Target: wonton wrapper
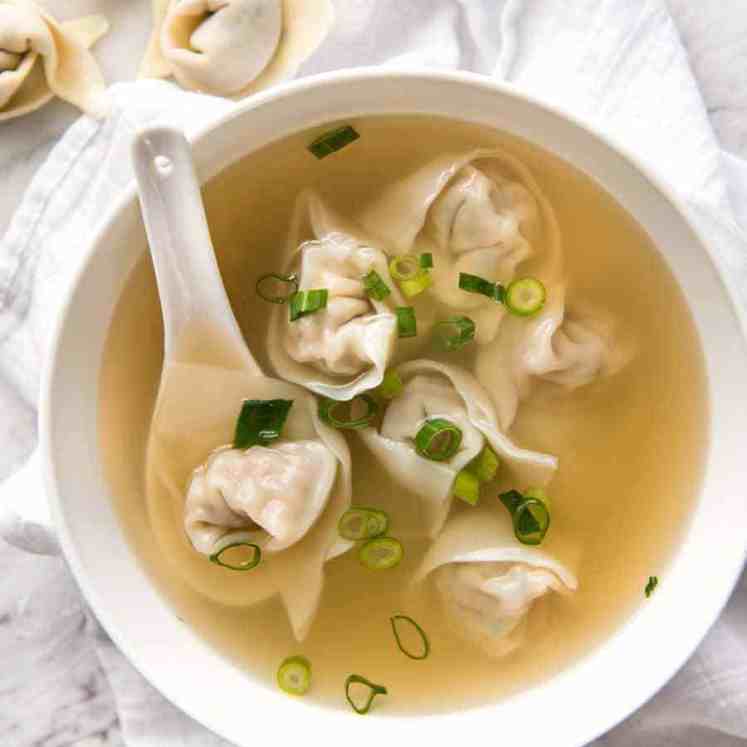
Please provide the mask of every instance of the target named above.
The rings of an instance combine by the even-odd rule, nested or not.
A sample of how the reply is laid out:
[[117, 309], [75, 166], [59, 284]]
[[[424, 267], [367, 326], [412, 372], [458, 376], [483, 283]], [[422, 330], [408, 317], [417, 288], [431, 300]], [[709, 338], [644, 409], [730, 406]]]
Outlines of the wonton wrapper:
[[[338, 400], [347, 400], [380, 384], [398, 343], [397, 319], [393, 308], [406, 305], [389, 274], [386, 254], [380, 249], [365, 242], [355, 227], [326, 207], [314, 192], [304, 192], [299, 196], [282, 271], [298, 275], [300, 289], [327, 288], [329, 292], [326, 308], [290, 323], [288, 304], [278, 305], [273, 309], [268, 341], [268, 355], [278, 377], [299, 384], [320, 395]], [[369, 298], [364, 289], [361, 278], [374, 268], [392, 291], [382, 302]]]
[[[501, 475], [508, 473], [522, 486], [546, 486], [557, 468], [557, 460], [552, 456], [522, 449], [514, 444], [499, 427], [489, 395], [476, 379], [463, 369], [425, 360], [416, 360], [404, 364], [396, 368], [404, 383], [404, 391], [388, 403], [380, 429], [368, 428], [356, 431], [382, 467], [399, 483], [421, 498], [421, 516], [427, 537], [437, 536], [447, 517], [452, 501], [453, 484], [457, 474], [488, 444], [501, 460]], [[414, 446], [413, 439], [425, 420], [437, 417], [447, 419], [462, 429], [463, 440], [459, 451], [449, 461], [435, 462], [419, 455]]]
[[321, 44], [334, 23], [334, 10], [330, 0], [153, 0], [153, 32], [138, 76], [162, 78], [172, 76], [185, 88], [206, 93], [236, 98], [241, 98], [293, 77], [301, 65]]
[[[232, 606], [249, 606], [277, 594], [281, 597], [298, 640], [305, 638], [318, 606], [323, 584], [323, 564], [350, 548], [351, 544], [338, 536], [337, 523], [351, 502], [351, 466], [349, 452], [343, 436], [317, 419], [317, 404], [308, 393], [293, 385], [241, 371], [186, 363], [173, 363], [166, 369], [158, 404], [152, 423], [148, 459], [147, 490], [149, 511], [153, 531], [162, 553], [190, 586], [216, 602]], [[264, 553], [260, 565], [249, 572], [235, 572], [210, 563], [206, 557], [196, 552], [184, 530], [185, 495], [194, 467], [203, 464], [217, 446], [232, 442], [236, 419], [245, 398], [260, 399], [288, 398], [294, 401], [284, 428], [282, 442], [316, 441], [330, 451], [338, 463], [336, 478], [323, 512], [302, 538], [284, 549]]]
[[92, 116], [103, 116], [105, 112], [105, 84], [98, 66], [89, 48], [108, 31], [108, 22], [101, 16], [88, 16], [76, 20], [58, 23], [30, 0], [0, 0], [0, 122], [37, 110], [56, 96], [67, 101]]
[[428, 293], [450, 309], [467, 314], [476, 322], [476, 340], [480, 345], [493, 339], [506, 312], [503, 306], [486, 297], [461, 290], [458, 285], [460, 271], [505, 284], [513, 280], [518, 265], [531, 257], [538, 257], [542, 267], [541, 277], [545, 283], [558, 275], [562, 261], [560, 236], [554, 212], [529, 170], [513, 156], [500, 149], [478, 149], [465, 153], [440, 156], [393, 185], [361, 215], [360, 222], [367, 231], [383, 240], [398, 253], [432, 252], [434, 258], [433, 285]]
[[521, 544], [514, 536], [509, 514], [500, 507], [480, 507], [466, 510], [449, 521], [441, 534], [426, 554], [415, 576], [416, 583], [427, 580], [433, 583], [452, 627], [458, 635], [476, 644], [489, 656], [498, 657], [507, 655], [523, 644], [527, 618], [535, 601], [550, 592], [569, 594], [578, 588], [577, 578], [569, 568], [541, 549]]
[[494, 342], [478, 350], [475, 367], [476, 376], [485, 383], [496, 405], [501, 426], [507, 430], [514, 420], [520, 400], [529, 395], [533, 377], [552, 382], [570, 390], [586, 385], [598, 378], [615, 374], [629, 362], [634, 353], [634, 347], [630, 340], [621, 339], [614, 320], [607, 312], [582, 307], [566, 308], [564, 285], [558, 284], [549, 288], [545, 305], [540, 313], [529, 319], [509, 316], [503, 323]]

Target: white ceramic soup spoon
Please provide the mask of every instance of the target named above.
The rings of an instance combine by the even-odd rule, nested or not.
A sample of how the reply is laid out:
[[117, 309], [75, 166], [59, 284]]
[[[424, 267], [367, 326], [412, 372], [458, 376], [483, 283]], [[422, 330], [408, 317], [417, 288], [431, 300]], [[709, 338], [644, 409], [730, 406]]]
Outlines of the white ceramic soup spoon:
[[[148, 242], [155, 269], [164, 322], [165, 353], [157, 399], [151, 423], [146, 459], [146, 490], [149, 521], [159, 552], [192, 588], [220, 604], [247, 606], [277, 594], [281, 597], [297, 640], [306, 636], [320, 599], [324, 563], [352, 546], [338, 536], [337, 523], [351, 503], [350, 455], [344, 437], [320, 420], [316, 400], [300, 386], [264, 376], [244, 340], [226, 294], [214, 254], [189, 145], [182, 132], [160, 126], [138, 133], [132, 150]], [[265, 517], [262, 506], [252, 505], [242, 514], [210, 502], [216, 495], [208, 489], [201, 504], [199, 490], [194, 505], [184, 501], [196, 478], [210, 480], [207, 468], [217, 454], [230, 454], [234, 462], [268, 459], [276, 445], [274, 482], [285, 485], [289, 474], [288, 459], [279, 468], [281, 449], [307, 449], [335, 469], [322, 491], [316, 485], [315, 515], [298, 518], [302, 525], [291, 544], [278, 542], [279, 528]], [[256, 402], [293, 401], [280, 434], [264, 451], [237, 445], [236, 420], [247, 398]], [[234, 543], [240, 538], [262, 548], [261, 563], [245, 574], [208, 561], [222, 545]], [[254, 475], [246, 464], [237, 479], [250, 479], [262, 488], [262, 468]], [[292, 518], [295, 503], [275, 512]], [[298, 456], [296, 470], [308, 474], [307, 464]], [[305, 506], [310, 495], [299, 493], [299, 505]], [[267, 501], [277, 507], [287, 496]], [[310, 480], [299, 482], [301, 492]]]
[[247, 347], [229, 303], [216, 261], [189, 143], [182, 132], [173, 128], [160, 126], [143, 130], [136, 136], [133, 146], [133, 162], [145, 226], [156, 275], [164, 322], [165, 345], [164, 368], [173, 361], [220, 365], [230, 369], [244, 369], [259, 376], [262, 372]]

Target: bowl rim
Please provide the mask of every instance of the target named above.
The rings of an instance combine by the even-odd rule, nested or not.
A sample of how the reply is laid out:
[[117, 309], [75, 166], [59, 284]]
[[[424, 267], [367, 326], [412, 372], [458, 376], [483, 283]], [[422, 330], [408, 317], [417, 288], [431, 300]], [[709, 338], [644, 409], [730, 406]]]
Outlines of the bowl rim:
[[[747, 312], [739, 301], [738, 290], [721, 257], [710, 249], [711, 245], [691, 218], [684, 202], [659, 175], [624, 144], [596, 129], [563, 107], [549, 103], [511, 83], [470, 72], [437, 70], [425, 67], [398, 69], [370, 66], [343, 69], [286, 82], [248, 98], [196, 130], [189, 138], [192, 145], [198, 149], [204, 139], [233, 120], [272, 102], [316, 89], [321, 92], [329, 85], [394, 78], [409, 81], [448, 82], [479, 89], [519, 100], [567, 122], [620, 157], [657, 191], [696, 239], [704, 256], [714, 269], [724, 297], [734, 315], [743, 342], [747, 340]], [[41, 462], [50, 510], [61, 548], [86, 601], [112, 640], [141, 675], [166, 698], [191, 718], [217, 734], [230, 738], [221, 725], [182, 706], [179, 699], [159, 683], [158, 668], [142, 660], [99, 600], [91, 584], [64, 514], [52, 439], [54, 412], [53, 382], [64, 355], [63, 336], [75, 299], [76, 291], [87, 272], [101, 242], [130, 204], [137, 201], [137, 191], [133, 178], [102, 217], [81, 255], [80, 263], [73, 274], [51, 333], [48, 353], [41, 377], [39, 412]], [[719, 602], [692, 638], [686, 654], [676, 664], [640, 690], [632, 708], [622, 708], [616, 716], [590, 728], [578, 729], [582, 744], [587, 744], [622, 723], [661, 690], [687, 662], [720, 616], [740, 578], [740, 573], [735, 573], [724, 586]], [[747, 561], [747, 537], [742, 552], [742, 569]], [[440, 713], [417, 718], [441, 718]]]

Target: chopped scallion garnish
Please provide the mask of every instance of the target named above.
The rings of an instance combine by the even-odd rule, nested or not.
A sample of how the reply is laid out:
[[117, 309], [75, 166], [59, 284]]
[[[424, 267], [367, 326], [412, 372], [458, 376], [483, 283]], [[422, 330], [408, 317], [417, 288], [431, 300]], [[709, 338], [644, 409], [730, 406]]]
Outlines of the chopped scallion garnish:
[[388, 528], [389, 520], [387, 513], [377, 509], [355, 507], [345, 511], [338, 524], [338, 532], [342, 538], [354, 541], [378, 537], [385, 534]]
[[433, 461], [446, 461], [456, 454], [461, 444], [463, 435], [461, 429], [449, 421], [441, 418], [434, 418], [426, 421], [415, 436], [416, 451], [422, 456]]
[[397, 539], [390, 537], [376, 537], [365, 542], [361, 547], [359, 553], [359, 559], [362, 564], [368, 568], [374, 570], [383, 570], [392, 568], [398, 565], [401, 561], [404, 554], [404, 550], [402, 545]]
[[364, 288], [368, 296], [376, 300], [381, 301], [387, 297], [391, 292], [391, 290], [382, 279], [378, 272], [372, 269], [363, 278]]
[[424, 270], [421, 266], [418, 258], [412, 255], [399, 255], [391, 259], [389, 263], [389, 270], [393, 279], [399, 282], [408, 280], [412, 280], [424, 274]]
[[265, 445], [279, 438], [294, 400], [273, 399], [275, 400], [244, 400], [236, 425], [233, 446], [237, 449], [247, 449], [255, 445]]
[[459, 278], [459, 288], [467, 292], [479, 294], [496, 301], [502, 301], [503, 290], [502, 286], [479, 276], [474, 275], [467, 273], [460, 273]]
[[343, 148], [356, 140], [360, 137], [359, 133], [350, 125], [345, 125], [323, 134], [312, 142], [307, 148], [316, 158], [321, 159]]
[[399, 281], [400, 288], [406, 297], [411, 298], [427, 290], [432, 284], [432, 276], [428, 273], [424, 273], [424, 274], [412, 280]]
[[476, 327], [474, 321], [468, 317], [464, 316], [454, 316], [438, 322], [434, 327], [434, 341], [439, 349], [450, 352], [459, 350], [474, 339]]
[[417, 323], [414, 307], [396, 307], [395, 312], [397, 317], [398, 329], [398, 336], [401, 338], [413, 337], [417, 335]]
[[544, 306], [546, 299], [546, 288], [537, 278], [527, 277], [511, 282], [505, 292], [504, 302], [507, 309], [512, 313], [519, 316], [530, 316], [536, 313]]
[[[251, 570], [257, 566], [261, 560], [261, 550], [258, 545], [244, 541], [235, 541], [224, 545], [217, 551], [208, 557], [211, 562], [228, 569], [236, 571], [246, 571]], [[251, 552], [250, 557], [246, 558], [240, 548], [248, 548]]]
[[[378, 695], [386, 695], [387, 691], [386, 687], [374, 683], [360, 675], [352, 674], [347, 677], [345, 684], [345, 690], [346, 698], [355, 712], [361, 715], [367, 714], [371, 709], [374, 699]], [[351, 692], [351, 686], [360, 684], [368, 688], [368, 697], [360, 706], [356, 703]]]
[[288, 275], [282, 275], [273, 273], [269, 273], [262, 276], [258, 279], [255, 288], [257, 293], [263, 300], [277, 304], [282, 304], [287, 302], [298, 290], [299, 284], [296, 276], [292, 274]]
[[385, 374], [381, 383], [375, 390], [378, 395], [387, 400], [391, 400], [400, 395], [404, 387], [403, 381], [395, 369], [388, 369]]
[[456, 476], [452, 490], [453, 494], [469, 504], [474, 506], [478, 503], [480, 496], [480, 481], [476, 474], [467, 468], [463, 468]]
[[648, 599], [651, 596], [659, 584], [659, 580], [657, 576], [650, 576], [646, 585], [645, 590], [645, 594]]
[[328, 289], [313, 289], [306, 291], [299, 291], [290, 296], [289, 302], [290, 310], [290, 321], [293, 322], [300, 318], [316, 312], [326, 307], [328, 298]]
[[522, 544], [537, 545], [541, 543], [545, 536], [550, 524], [550, 514], [545, 502], [539, 499], [523, 495], [518, 491], [512, 490], [498, 495], [501, 501], [511, 514], [515, 536]]
[[311, 685], [311, 666], [309, 660], [302, 656], [293, 656], [285, 659], [281, 664], [277, 672], [277, 681], [280, 688], [285, 692], [289, 694], [299, 696], [307, 693]]
[[[390, 617], [390, 623], [398, 648], [408, 657], [415, 660], [422, 660], [428, 657], [430, 650], [430, 644], [427, 635], [418, 623], [410, 617], [404, 615], [398, 614]], [[422, 645], [422, 651], [417, 653], [413, 653], [409, 651], [403, 646], [397, 625], [401, 622], [405, 622], [410, 624], [415, 630], [421, 639]]]
[[413, 297], [421, 293], [429, 287], [432, 283], [432, 279], [427, 270], [423, 268], [419, 258], [412, 255], [401, 255], [395, 257], [390, 261], [389, 266], [390, 273], [393, 279], [397, 281], [402, 291], [408, 298]]
[[378, 413], [379, 405], [373, 397], [366, 393], [358, 395], [349, 401], [339, 401], [325, 398], [319, 401], [319, 414], [322, 420], [335, 428], [355, 430], [364, 428], [370, 425]]
[[421, 268], [426, 269], [432, 269], [434, 266], [432, 253], [422, 253], [419, 258], [419, 263]]
[[[495, 477], [500, 466], [500, 462], [497, 456], [490, 446], [485, 445], [478, 456], [470, 463], [469, 468], [478, 478], [481, 483], [492, 481]], [[532, 496], [528, 490], [527, 495], [530, 497], [541, 497], [533, 495]]]

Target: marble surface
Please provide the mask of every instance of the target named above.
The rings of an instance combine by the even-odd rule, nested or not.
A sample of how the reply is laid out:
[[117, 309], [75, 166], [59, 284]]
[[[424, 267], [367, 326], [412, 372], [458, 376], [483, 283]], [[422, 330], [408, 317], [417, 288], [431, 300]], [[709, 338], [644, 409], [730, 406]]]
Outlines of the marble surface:
[[[94, 653], [81, 652], [75, 667], [44, 668], [55, 673], [43, 681], [34, 681], [35, 662], [54, 663], [61, 646], [76, 646], [81, 628], [89, 624], [61, 559], [27, 555], [0, 543], [0, 662], [0, 744], [4, 747], [119, 747], [125, 744], [117, 724], [113, 696]], [[747, 158], [747, 7], [744, 0], [668, 0], [701, 86], [710, 117], [725, 149]], [[42, 110], [19, 120], [0, 124], [0, 234], [4, 230], [26, 186], [56, 140], [77, 115], [68, 105], [55, 101]], [[150, 0], [81, 0], [75, 6], [109, 16], [113, 31], [96, 50], [108, 81], [133, 78], [149, 29]], [[51, 614], [66, 633], [51, 645], [45, 634]], [[34, 591], [47, 579], [57, 579], [55, 598], [41, 597]], [[47, 5], [62, 18], [68, 17], [69, 0], [47, 0]]]

